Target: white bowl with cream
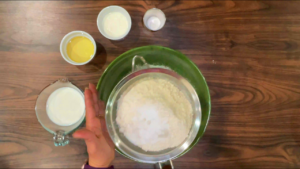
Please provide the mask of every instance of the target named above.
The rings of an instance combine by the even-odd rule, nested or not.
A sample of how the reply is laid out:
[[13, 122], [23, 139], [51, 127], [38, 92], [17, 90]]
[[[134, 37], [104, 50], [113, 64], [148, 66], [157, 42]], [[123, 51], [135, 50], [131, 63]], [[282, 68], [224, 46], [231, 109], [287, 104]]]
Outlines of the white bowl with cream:
[[97, 26], [101, 34], [108, 39], [113, 40], [120, 40], [124, 38], [129, 33], [132, 24], [130, 15], [129, 14], [125, 9], [119, 6], [108, 6], [100, 11], [97, 18]]

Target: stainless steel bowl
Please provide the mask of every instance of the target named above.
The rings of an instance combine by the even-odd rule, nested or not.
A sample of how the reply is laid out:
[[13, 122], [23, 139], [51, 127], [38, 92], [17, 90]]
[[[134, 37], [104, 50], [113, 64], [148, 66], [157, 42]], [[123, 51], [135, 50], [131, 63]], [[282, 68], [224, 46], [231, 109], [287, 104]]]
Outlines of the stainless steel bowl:
[[[106, 124], [111, 138], [115, 144], [115, 145], [123, 154], [132, 159], [139, 162], [150, 163], [163, 163], [170, 160], [175, 158], [187, 149], [195, 139], [199, 129], [201, 121], [201, 109], [200, 102], [196, 93], [193, 87], [186, 79], [179, 75], [175, 72], [171, 70], [166, 68], [162, 68], [155, 66], [148, 65], [144, 59], [139, 56], [134, 56], [132, 63], [132, 68], [133, 72], [122, 79], [115, 87], [111, 93], [109, 98], [107, 102], [106, 111]], [[171, 148], [156, 152], [145, 151], [138, 147], [134, 145], [119, 131], [119, 127], [116, 122], [117, 112], [117, 104], [119, 99], [123, 93], [128, 88], [134, 83], [144, 78], [160, 78], [167, 79], [183, 91], [186, 96], [192, 105], [193, 113], [193, 122], [188, 136], [185, 141], [181, 143], [178, 147]], [[141, 59], [144, 65], [138, 66], [135, 64], [137, 58]]]

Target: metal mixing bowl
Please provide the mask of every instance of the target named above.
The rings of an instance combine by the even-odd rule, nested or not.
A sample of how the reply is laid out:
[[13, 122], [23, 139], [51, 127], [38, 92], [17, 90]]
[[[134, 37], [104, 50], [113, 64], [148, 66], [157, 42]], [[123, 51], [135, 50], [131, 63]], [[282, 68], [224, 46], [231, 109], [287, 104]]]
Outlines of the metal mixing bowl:
[[[139, 56], [133, 57], [132, 68], [133, 72], [122, 79], [115, 87], [111, 93], [109, 98], [107, 102], [106, 113], [106, 122], [109, 134], [118, 149], [127, 156], [132, 159], [139, 162], [150, 163], [161, 163], [175, 158], [186, 150], [192, 143], [195, 139], [199, 130], [201, 121], [201, 108], [199, 99], [197, 94], [193, 87], [187, 80], [170, 69], [164, 68], [151, 67], [151, 65], [148, 65], [144, 59]], [[150, 78], [161, 78], [169, 81], [179, 88], [185, 95], [190, 102], [192, 106], [193, 114], [193, 122], [188, 137], [180, 145], [176, 147], [163, 150], [157, 152], [145, 151], [138, 147], [134, 145], [119, 131], [119, 127], [116, 122], [118, 101], [122, 94], [134, 83], [144, 78]], [[135, 59], [138, 58], [142, 60], [144, 64], [137, 67], [142, 70], [136, 70]]]

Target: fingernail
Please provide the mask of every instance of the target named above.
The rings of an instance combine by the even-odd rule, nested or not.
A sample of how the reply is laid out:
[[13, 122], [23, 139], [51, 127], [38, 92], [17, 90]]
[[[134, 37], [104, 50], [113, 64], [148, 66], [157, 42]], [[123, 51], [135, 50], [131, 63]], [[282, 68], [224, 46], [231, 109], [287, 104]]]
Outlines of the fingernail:
[[85, 87], [85, 91], [89, 89], [89, 87]]

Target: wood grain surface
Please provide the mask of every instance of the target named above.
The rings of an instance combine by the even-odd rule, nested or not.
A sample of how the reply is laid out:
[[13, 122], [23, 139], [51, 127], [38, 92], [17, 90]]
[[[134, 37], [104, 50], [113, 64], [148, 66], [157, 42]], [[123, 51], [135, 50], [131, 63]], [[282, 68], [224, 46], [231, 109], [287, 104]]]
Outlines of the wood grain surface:
[[[300, 168], [300, 1], [222, 1], [150, 1], [124, 0], [117, 1], [0, 1], [0, 168], [80, 168], [87, 156], [84, 141], [72, 139], [70, 145], [63, 147], [54, 147], [52, 137], [38, 122], [34, 111], [35, 101], [40, 91], [47, 85], [61, 77], [67, 77], [82, 89], [90, 82], [96, 83], [105, 69], [118, 55], [132, 48], [147, 45], [160, 45], [179, 50], [195, 62], [207, 80], [211, 92], [212, 104], [211, 118], [206, 132], [201, 140], [190, 152], [174, 161], [175, 168], [204, 169], [245, 168], [253, 169], [264, 168]], [[73, 30], [82, 30], [91, 34], [97, 42], [98, 50], [96, 58], [91, 64], [79, 67], [73, 66], [64, 61], [59, 53], [59, 44], [64, 35]], [[109, 5], [121, 5], [131, 14], [133, 25], [129, 34], [123, 41], [111, 41], [103, 37], [99, 32], [96, 25], [96, 18], [101, 9]], [[168, 18], [164, 28], [157, 32], [150, 32], [142, 25], [142, 18], [146, 10], [155, 7], [162, 9]], [[116, 169], [129, 168], [153, 168], [153, 165], [136, 163], [117, 154], [114, 164]]]

